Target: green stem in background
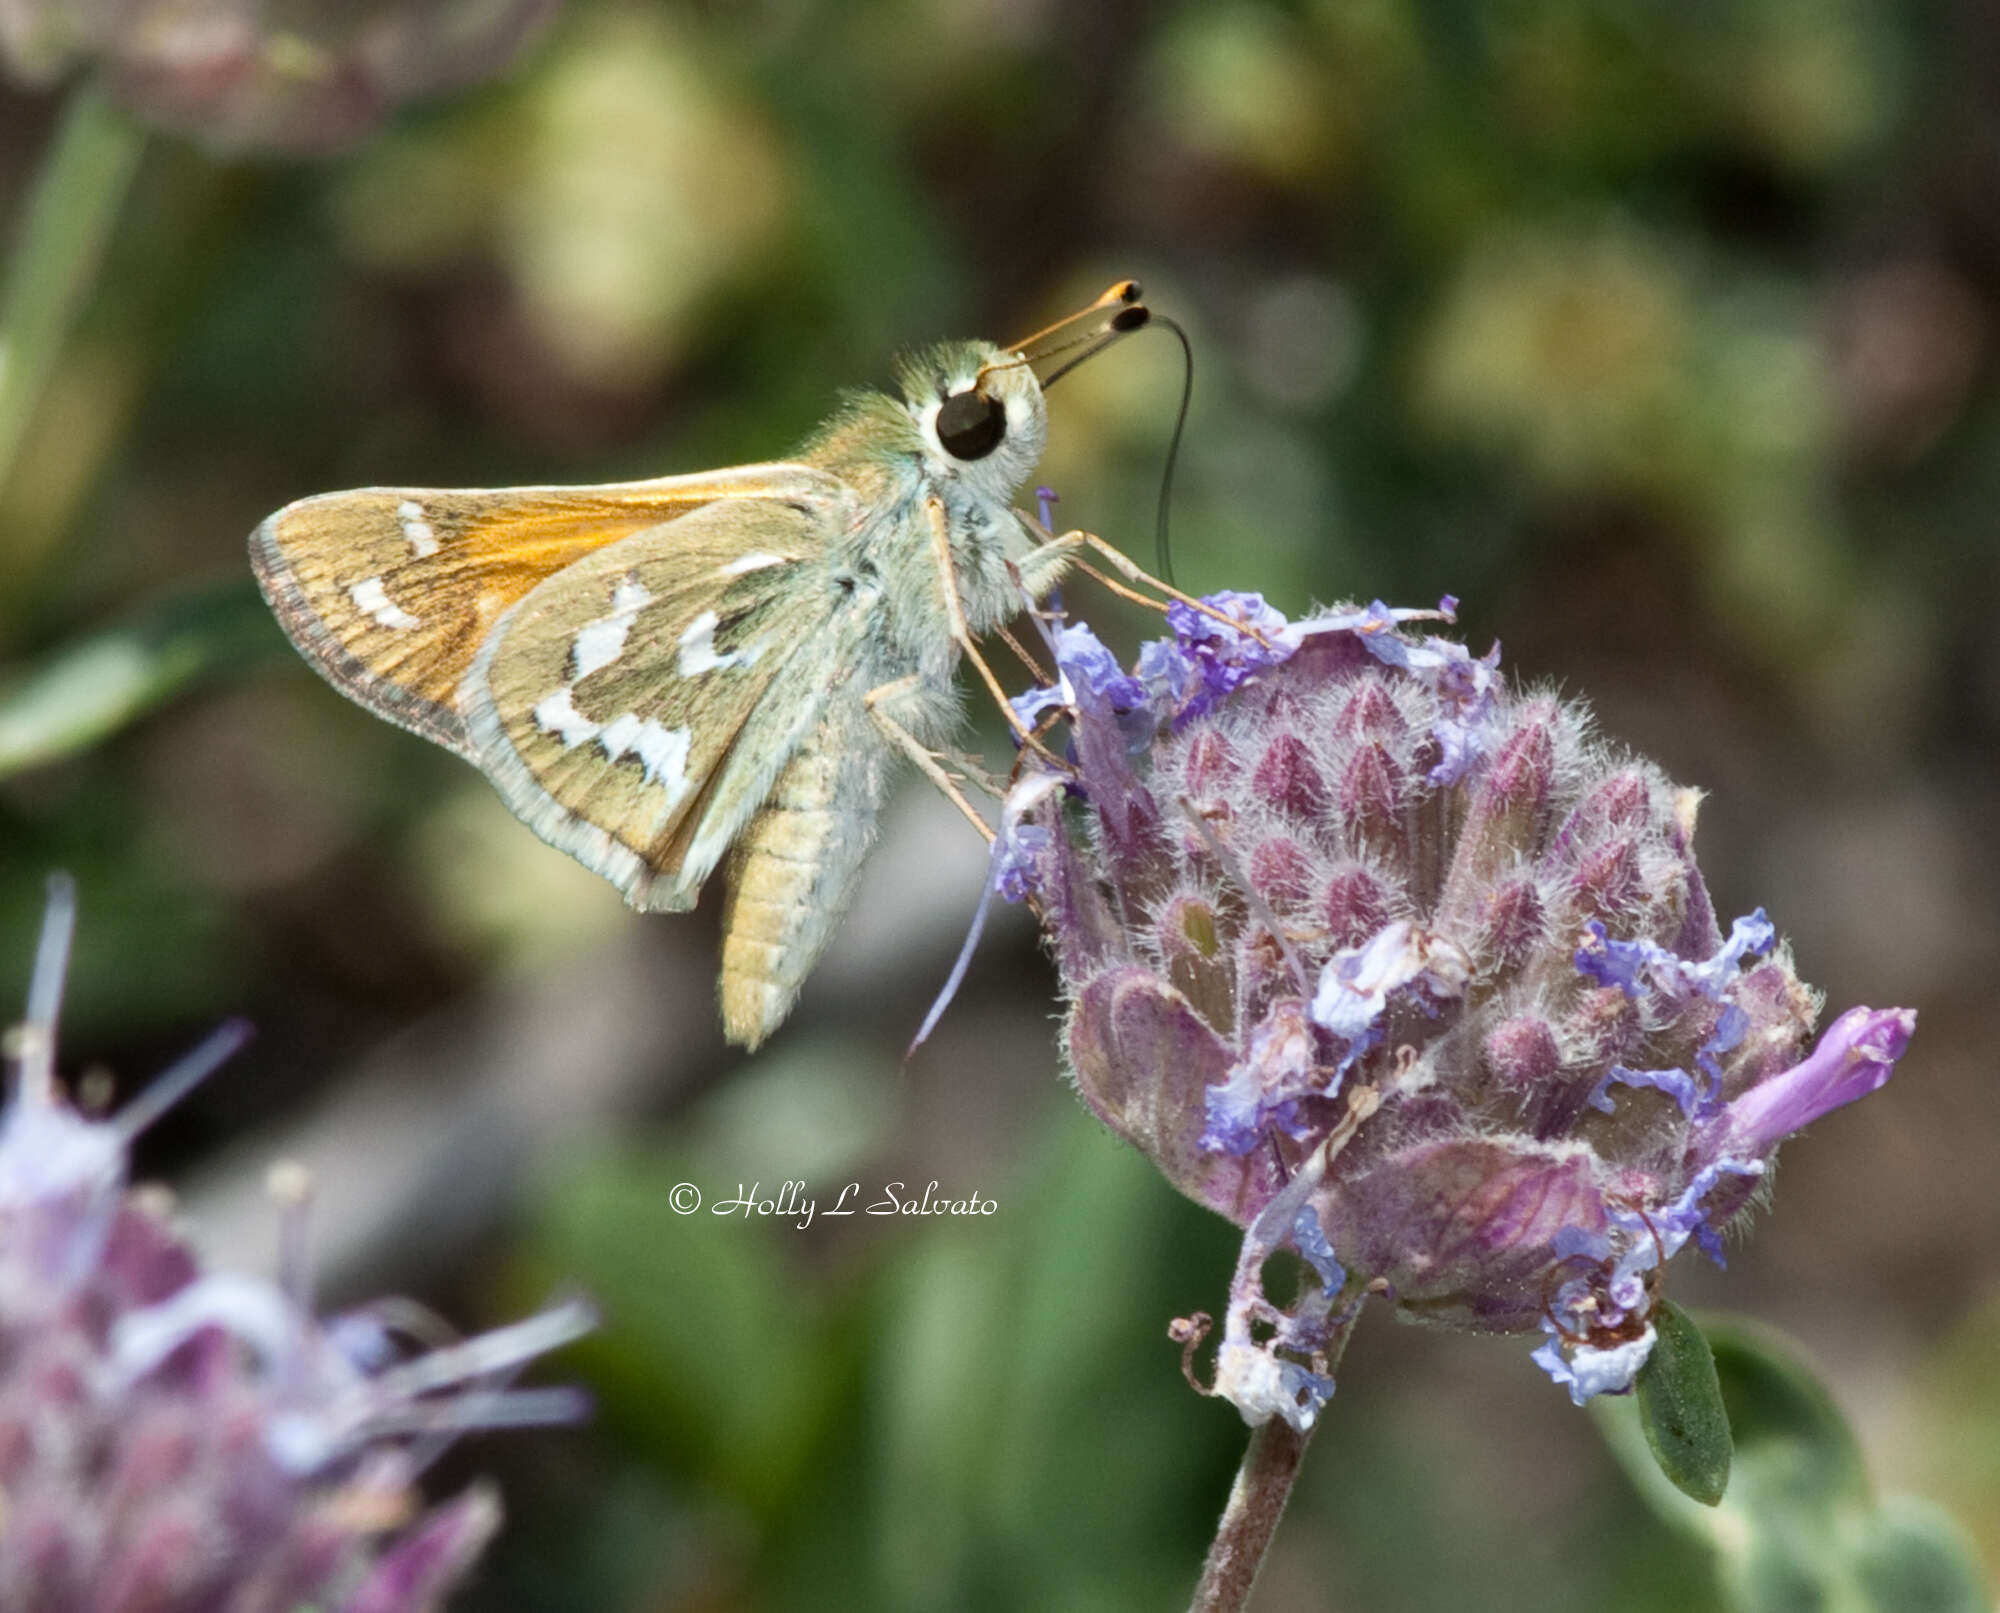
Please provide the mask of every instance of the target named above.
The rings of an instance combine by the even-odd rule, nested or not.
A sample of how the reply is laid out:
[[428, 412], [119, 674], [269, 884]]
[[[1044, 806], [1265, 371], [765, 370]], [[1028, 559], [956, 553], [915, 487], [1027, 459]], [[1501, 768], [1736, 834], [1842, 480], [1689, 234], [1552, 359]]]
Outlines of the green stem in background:
[[76, 315], [94, 281], [112, 227], [144, 145], [145, 132], [93, 84], [73, 90], [55, 136], [41, 162], [0, 295], [0, 492], [6, 488], [37, 404]]

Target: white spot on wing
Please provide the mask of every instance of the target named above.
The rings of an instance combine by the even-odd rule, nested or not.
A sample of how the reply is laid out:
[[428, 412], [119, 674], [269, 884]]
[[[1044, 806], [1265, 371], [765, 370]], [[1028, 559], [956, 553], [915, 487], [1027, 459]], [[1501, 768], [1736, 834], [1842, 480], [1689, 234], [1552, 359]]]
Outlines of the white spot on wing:
[[411, 547], [414, 558], [426, 558], [437, 553], [439, 546], [433, 530], [425, 519], [425, 512], [421, 504], [413, 500], [403, 500], [398, 507], [398, 515], [404, 537]]
[[666, 790], [669, 806], [676, 804], [686, 795], [690, 785], [687, 768], [691, 745], [691, 728], [683, 726], [669, 731], [655, 720], [648, 719], [640, 725], [634, 747], [644, 767], [647, 781], [662, 785]]
[[573, 673], [579, 680], [615, 662], [621, 653], [631, 624], [629, 619], [610, 617], [589, 622], [577, 633], [573, 648]]
[[633, 712], [626, 712], [615, 717], [603, 726], [596, 736], [610, 760], [616, 761], [633, 748], [637, 740], [642, 722]]
[[406, 630], [420, 626], [419, 618], [402, 609], [387, 597], [381, 578], [377, 576], [368, 578], [349, 588], [350, 597], [356, 609], [371, 617], [379, 625], [393, 629]]
[[629, 753], [635, 755], [643, 767], [646, 783], [662, 785], [667, 794], [667, 807], [672, 808], [688, 791], [687, 765], [691, 748], [691, 729], [685, 726], [669, 731], [654, 719], [642, 719], [630, 711], [617, 715], [596, 731], [595, 737], [610, 760], [617, 761]]
[[629, 710], [600, 725], [579, 711], [574, 704], [573, 687], [566, 684], [543, 698], [533, 710], [534, 721], [539, 729], [559, 737], [567, 750], [595, 740], [612, 763], [632, 754], [640, 762], [646, 783], [661, 786], [667, 794], [666, 808], [676, 806], [692, 786], [687, 772], [692, 736], [689, 726], [669, 730], [654, 719], [642, 719]]
[[786, 557], [771, 553], [758, 551], [748, 553], [718, 569], [717, 576], [733, 577], [786, 563]]
[[538, 729], [558, 735], [566, 749], [572, 749], [600, 735], [599, 725], [579, 711], [574, 705], [572, 688], [566, 685], [547, 696], [534, 707], [533, 716]]
[[631, 579], [624, 579], [615, 588], [611, 613], [588, 623], [577, 632], [573, 648], [574, 678], [579, 680], [615, 662], [622, 653], [626, 639], [637, 615], [654, 597], [644, 586]]
[[720, 621], [714, 610], [703, 612], [692, 621], [679, 639], [678, 670], [682, 677], [691, 678], [709, 671], [753, 664], [763, 653], [769, 641], [761, 639], [738, 650], [718, 653], [714, 644], [714, 633]]

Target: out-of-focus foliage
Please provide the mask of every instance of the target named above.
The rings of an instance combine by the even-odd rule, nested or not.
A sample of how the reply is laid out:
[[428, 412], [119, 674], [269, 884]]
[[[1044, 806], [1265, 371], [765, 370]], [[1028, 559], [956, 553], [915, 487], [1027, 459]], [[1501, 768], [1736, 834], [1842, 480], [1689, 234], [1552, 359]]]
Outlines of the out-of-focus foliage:
[[1810, 1368], [1776, 1335], [1738, 1320], [1724, 1320], [1708, 1328], [1737, 1451], [1729, 1491], [1713, 1511], [1677, 1492], [1655, 1467], [1637, 1416], [1610, 1400], [1599, 1401], [1597, 1415], [1628, 1474], [1663, 1518], [1705, 1542], [1718, 1555], [1728, 1605], [1752, 1613], [1810, 1606], [1861, 1609], [1925, 1609], [1943, 1613], [1981, 1613], [1993, 1604], [1969, 1540], [1942, 1510], [1913, 1496], [1875, 1496], [1855, 1436]]
[[486, 79], [505, 67], [551, 17], [561, 0], [383, 0], [329, 4], [316, 0], [0, 0], [0, 66], [31, 83], [51, 82], [78, 68], [101, 75], [114, 97], [144, 120], [186, 132], [220, 149], [310, 151], [333, 148], [365, 136], [404, 101]]
[[[1886, 1489], [1929, 1489], [2000, 1551], [1994, 1328], [2000, 1127], [1990, 983], [2000, 952], [1990, 827], [2000, 806], [2000, 391], [1995, 372], [2000, 14], [1976, 1], [1274, 0], [1061, 6], [1049, 0], [748, 1], [572, 0], [513, 73], [406, 109], [329, 161], [235, 160], [153, 136], [0, 504], [0, 925], [28, 936], [50, 866], [76, 871], [87, 913], [67, 1018], [79, 1057], [143, 1071], [225, 1011], [251, 1014], [261, 1042], [147, 1144], [184, 1181], [233, 1142], [257, 1162], [367, 1082], [349, 1073], [402, 1032], [462, 1054], [528, 989], [577, 994], [638, 948], [685, 1045], [650, 1109], [598, 1117], [617, 1137], [539, 1173], [474, 1098], [403, 1082], [395, 1101], [459, 1122], [424, 1219], [347, 1280], [366, 1292], [407, 1283], [492, 1302], [525, 1271], [575, 1270], [607, 1301], [593, 1430], [476, 1456], [506, 1472], [512, 1525], [470, 1608], [1163, 1607], [1186, 1590], [1242, 1437], [1232, 1413], [1187, 1392], [1163, 1326], [1224, 1293], [1229, 1241], [1051, 1097], [1050, 983], [1022, 928], [997, 925], [937, 1037], [897, 1072], [979, 892], [980, 849], [926, 803], [894, 816], [856, 913], [726, 1127], [689, 1097], [738, 1074], [709, 1019], [705, 915], [643, 922], [515, 823], [462, 764], [344, 704], [259, 624], [242, 544], [270, 509], [330, 487], [610, 480], [773, 457], [804, 436], [845, 386], [884, 384], [895, 347], [951, 335], [1016, 336], [1129, 273], [1194, 335], [1198, 377], [1173, 514], [1179, 580], [1308, 599], [1463, 600], [1467, 637], [1593, 703], [1602, 726], [1706, 789], [1699, 850], [1721, 910], [1767, 906], [1832, 1000], [1911, 1003], [1924, 1027], [1895, 1084], [1788, 1157], [1780, 1209], [1719, 1286], [1677, 1291], [1782, 1319], [1825, 1365]], [[1264, 1607], [1438, 1607], [1686, 1607], [1714, 1598], [1708, 1555], [1613, 1482], [1587, 1426], [1511, 1347], [1371, 1325], [1357, 1337], [1261, 1594]], [[1141, 335], [1059, 384], [1044, 469], [1061, 513], [1144, 556], [1180, 368], [1172, 342]], [[831, 1226], [673, 1216], [657, 1192], [685, 1178], [710, 1198], [759, 1177], [985, 1185], [995, 1218]], [[57, 90], [0, 92], [0, 225], [11, 234], [62, 103]], [[1083, 582], [1068, 603], [1123, 648], [1138, 624]], [[518, 1219], [467, 1221], [473, 1179], [508, 1182]], [[381, 1201], [417, 1201], [406, 1156], [383, 1138]], [[551, 1109], [607, 1102], [552, 1060]]]

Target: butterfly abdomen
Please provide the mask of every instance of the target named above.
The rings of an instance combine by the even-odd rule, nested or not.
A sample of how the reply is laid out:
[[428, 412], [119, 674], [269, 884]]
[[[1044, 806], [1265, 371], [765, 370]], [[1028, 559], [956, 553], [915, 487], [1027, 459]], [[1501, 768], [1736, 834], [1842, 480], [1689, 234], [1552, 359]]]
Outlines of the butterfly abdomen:
[[856, 741], [846, 730], [854, 718], [843, 714], [827, 718], [788, 762], [762, 807], [736, 842], [730, 861], [719, 989], [725, 1032], [731, 1041], [754, 1049], [781, 1023], [842, 916], [876, 825], [887, 770], [881, 745]]

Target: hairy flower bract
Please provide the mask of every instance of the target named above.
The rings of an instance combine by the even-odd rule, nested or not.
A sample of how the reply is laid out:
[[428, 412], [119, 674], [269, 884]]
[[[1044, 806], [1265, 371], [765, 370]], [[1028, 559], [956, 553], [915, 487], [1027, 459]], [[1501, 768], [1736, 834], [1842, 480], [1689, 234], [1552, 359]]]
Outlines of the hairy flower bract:
[[[1129, 675], [1081, 624], [1056, 634], [1059, 685], [1019, 704], [1066, 711], [1073, 736], [1066, 773], [1028, 757], [999, 848], [1008, 886], [1037, 904], [1068, 995], [1067, 1052], [1078, 1091], [1105, 1123], [1146, 1153], [1178, 1189], [1246, 1229], [1216, 1383], [1254, 1423], [1276, 1413], [1306, 1427], [1332, 1384], [1320, 1379], [1327, 1319], [1371, 1293], [1409, 1319], [1545, 1338], [1535, 1358], [1579, 1400], [1628, 1387], [1647, 1354], [1659, 1268], [1690, 1240], [1714, 1254], [1749, 1206], [1783, 1137], [1886, 1080], [1915, 1023], [1907, 1010], [1851, 1010], [1812, 1048], [1819, 1003], [1761, 910], [1721, 923], [1692, 850], [1698, 796], [1599, 736], [1579, 704], [1508, 682], [1497, 662], [1421, 625], [1455, 614], [1350, 606], [1289, 622], [1255, 594], [1227, 593], [1168, 611], [1169, 637], [1144, 646]], [[1316, 1275], [1287, 1309], [1262, 1292], [1263, 1259], [1282, 1246], [1299, 1251]]]

